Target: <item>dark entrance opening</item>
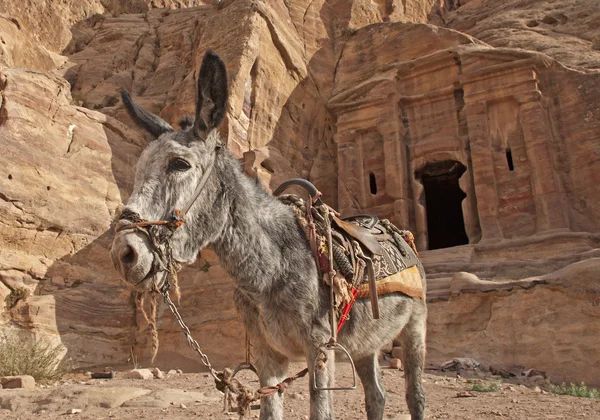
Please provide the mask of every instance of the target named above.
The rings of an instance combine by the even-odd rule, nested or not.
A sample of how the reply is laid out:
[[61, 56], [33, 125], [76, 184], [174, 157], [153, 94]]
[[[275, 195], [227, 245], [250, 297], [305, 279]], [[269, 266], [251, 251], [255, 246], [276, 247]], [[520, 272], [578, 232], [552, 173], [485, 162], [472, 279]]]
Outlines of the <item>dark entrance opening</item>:
[[510, 171], [514, 171], [514, 165], [512, 156], [512, 152], [510, 148], [507, 148], [506, 151], [506, 155], [508, 166]]
[[466, 170], [465, 166], [456, 161], [450, 160], [428, 164], [414, 175], [422, 182], [425, 192], [425, 204], [427, 216], [429, 250], [468, 244], [469, 240], [466, 234], [461, 204], [466, 195], [460, 188], [458, 180]]
[[372, 172], [371, 171], [369, 175], [370, 185], [370, 191], [372, 195], [376, 195], [377, 193], [377, 184], [375, 174]]

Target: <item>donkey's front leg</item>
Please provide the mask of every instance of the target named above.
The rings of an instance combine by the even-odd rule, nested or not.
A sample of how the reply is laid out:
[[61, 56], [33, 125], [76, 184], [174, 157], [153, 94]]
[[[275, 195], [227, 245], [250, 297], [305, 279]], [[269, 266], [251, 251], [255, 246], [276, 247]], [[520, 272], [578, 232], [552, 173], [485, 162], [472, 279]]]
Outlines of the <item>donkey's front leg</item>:
[[[286, 375], [288, 367], [288, 358], [269, 347], [265, 343], [261, 343], [256, 346], [256, 366], [261, 387], [275, 385], [282, 381]], [[283, 419], [283, 394], [276, 393], [276, 394], [261, 399], [260, 404], [260, 420], [279, 420]]]
[[363, 385], [365, 397], [365, 405], [368, 420], [379, 420], [383, 419], [385, 404], [386, 402], [385, 391], [382, 385], [380, 369], [378, 361], [378, 352], [354, 361], [358, 375]]
[[[307, 359], [309, 374], [310, 404], [310, 420], [331, 420], [334, 418], [333, 405], [333, 396], [332, 391], [326, 391], [313, 389], [316, 381], [317, 388], [330, 387], [334, 386], [335, 359], [335, 355], [333, 351], [325, 351], [321, 348], [315, 347], [308, 352]], [[315, 366], [315, 360], [317, 360], [316, 369]]]

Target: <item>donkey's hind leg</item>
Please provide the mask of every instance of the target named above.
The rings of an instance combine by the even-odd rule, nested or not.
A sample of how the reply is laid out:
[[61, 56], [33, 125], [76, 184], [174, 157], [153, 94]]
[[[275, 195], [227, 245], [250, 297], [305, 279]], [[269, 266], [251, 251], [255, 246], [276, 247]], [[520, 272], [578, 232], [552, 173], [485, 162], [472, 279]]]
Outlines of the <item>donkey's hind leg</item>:
[[422, 387], [422, 377], [424, 366], [426, 349], [425, 351], [426, 326], [427, 310], [424, 303], [421, 305], [417, 304], [413, 305], [413, 312], [410, 319], [399, 336], [403, 351], [403, 363], [405, 374], [406, 396], [406, 400], [412, 420], [424, 420], [425, 394]]
[[367, 356], [355, 361], [355, 365], [357, 370], [358, 375], [363, 385], [365, 397], [366, 412], [368, 420], [381, 420], [383, 417], [385, 404], [386, 400], [384, 388], [382, 387], [380, 370], [378, 362], [378, 353]]

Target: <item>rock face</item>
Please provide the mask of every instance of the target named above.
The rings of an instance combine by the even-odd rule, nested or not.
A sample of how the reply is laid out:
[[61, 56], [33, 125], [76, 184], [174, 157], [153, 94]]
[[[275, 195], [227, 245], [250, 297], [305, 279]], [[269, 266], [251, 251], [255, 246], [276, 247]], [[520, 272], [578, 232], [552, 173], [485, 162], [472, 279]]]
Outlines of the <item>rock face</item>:
[[471, 0], [463, 6], [452, 11], [443, 17], [444, 23], [447, 27], [469, 34], [495, 47], [521, 48], [544, 53], [560, 61], [566, 65], [600, 70], [600, 14], [595, 0], [581, 0], [575, 1], [553, 0], [542, 2], [527, 0], [508, 0], [500, 2], [492, 0]]
[[[540, 9], [539, 2], [512, 1], [512, 9], [481, 0], [465, 2], [419, 1], [238, 0], [210, 1], [68, 1], [46, 7], [42, 1], [7, 1], [0, 5], [0, 280], [0, 323], [28, 328], [61, 340], [80, 367], [149, 364], [150, 346], [147, 323], [135, 307], [136, 295], [122, 285], [109, 260], [110, 223], [132, 188], [134, 164], [149, 137], [135, 129], [119, 102], [118, 90], [128, 88], [137, 102], [176, 126], [181, 117], [194, 112], [197, 69], [206, 49], [215, 49], [226, 63], [231, 95], [222, 133], [246, 172], [271, 189], [289, 177], [307, 177], [322, 191], [327, 202], [345, 214], [372, 212], [414, 232], [429, 276], [430, 321], [429, 354], [432, 361], [463, 356], [497, 364], [526, 363], [561, 378], [587, 381], [583, 359], [598, 359], [599, 341], [577, 329], [592, 321], [600, 289], [592, 280], [584, 292], [563, 273], [558, 284], [550, 272], [599, 255], [599, 200], [600, 88], [594, 30], [597, 17], [593, 0], [558, 4], [553, 12]], [[181, 313], [215, 366], [238, 362], [244, 354], [243, 329], [232, 306], [232, 282], [208, 249], [199, 261], [180, 272]], [[202, 369], [167, 308], [158, 306], [160, 350], [155, 363], [162, 368]], [[541, 366], [533, 363], [537, 354], [533, 343], [542, 341], [552, 346]], [[555, 310], [551, 319], [531, 315], [548, 305], [579, 310]], [[562, 344], [579, 342], [583, 348], [577, 355]], [[586, 268], [575, 275], [584, 280], [595, 273]], [[575, 360], [575, 371], [567, 372], [567, 358]], [[483, 339], [489, 328], [495, 344]], [[527, 351], [526, 362], [516, 360]]]
[[598, 346], [600, 307], [600, 258], [595, 258], [570, 265], [552, 274], [499, 284], [487, 281], [464, 282], [452, 292], [455, 296], [448, 300], [430, 304], [428, 324], [428, 363], [439, 363], [460, 355], [467, 355], [488, 365], [519, 365], [547, 372], [553, 382], [572, 381], [574, 377], [588, 384], [599, 385], [598, 374], [600, 370], [600, 352]]
[[192, 7], [215, 2], [196, 0], [68, 0], [57, 2], [49, 2], [42, 0], [27, 0], [23, 1], [8, 1], [0, 3], [0, 14], [4, 14], [8, 18], [23, 32], [29, 37], [33, 43], [56, 53], [61, 52], [71, 39], [71, 27], [78, 22], [96, 15], [104, 14], [119, 15], [126, 13], [142, 13], [156, 7], [179, 8]]
[[106, 254], [111, 241], [107, 231], [121, 200], [120, 187], [127, 191], [131, 189], [131, 172], [122, 170], [133, 164], [143, 139], [125, 125], [98, 112], [71, 105], [69, 86], [65, 80], [51, 74], [3, 68], [0, 72], [2, 102], [0, 133], [2, 144], [0, 163], [2, 170], [0, 213], [3, 223], [0, 232], [0, 303], [3, 321], [36, 328], [59, 337], [69, 349], [69, 354], [85, 360], [110, 360], [110, 353], [129, 350], [127, 329], [134, 325], [131, 308], [127, 302], [129, 293], [120, 286]]

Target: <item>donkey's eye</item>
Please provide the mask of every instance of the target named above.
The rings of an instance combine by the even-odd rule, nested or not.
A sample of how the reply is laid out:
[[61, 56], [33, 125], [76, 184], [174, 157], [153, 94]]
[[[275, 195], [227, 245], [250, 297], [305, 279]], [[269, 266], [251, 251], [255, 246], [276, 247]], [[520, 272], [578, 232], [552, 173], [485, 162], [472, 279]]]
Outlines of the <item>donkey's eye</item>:
[[175, 158], [169, 161], [168, 170], [170, 172], [175, 171], [179, 171], [181, 172], [189, 170], [191, 166], [187, 161], [182, 158]]

